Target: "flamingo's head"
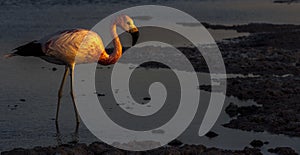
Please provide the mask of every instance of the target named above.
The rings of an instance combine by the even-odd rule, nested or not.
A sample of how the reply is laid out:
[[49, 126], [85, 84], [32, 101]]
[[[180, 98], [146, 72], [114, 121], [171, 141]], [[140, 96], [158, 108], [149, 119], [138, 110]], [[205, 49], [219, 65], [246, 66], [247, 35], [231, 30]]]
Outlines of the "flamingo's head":
[[120, 15], [117, 19], [116, 21], [117, 25], [123, 29], [125, 31], [131, 34], [132, 36], [132, 46], [134, 46], [135, 45], [137, 41], [139, 36], [139, 32], [137, 27], [135, 25], [133, 19], [126, 15]]

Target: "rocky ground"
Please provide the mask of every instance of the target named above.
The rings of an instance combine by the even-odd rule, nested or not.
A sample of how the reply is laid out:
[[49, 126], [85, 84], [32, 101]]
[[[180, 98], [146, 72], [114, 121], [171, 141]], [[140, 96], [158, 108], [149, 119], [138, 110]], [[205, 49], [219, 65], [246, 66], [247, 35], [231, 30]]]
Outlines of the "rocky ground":
[[222, 28], [234, 29], [240, 32], [251, 32], [250, 36], [230, 40], [231, 43], [220, 43], [219, 46], [225, 61], [227, 73], [244, 74], [253, 74], [261, 76], [254, 78], [240, 78], [228, 79], [227, 92], [228, 96], [235, 96], [241, 99], [252, 99], [263, 106], [259, 107], [255, 106], [235, 108], [234, 103], [227, 108], [227, 112], [232, 116], [238, 116], [223, 126], [237, 129], [257, 131], [266, 131], [277, 134], [283, 134], [300, 137], [300, 102], [299, 104], [300, 95], [300, 26], [290, 25], [250, 24], [249, 25], [225, 27], [223, 26], [206, 26], [213, 28]]
[[[238, 106], [232, 103], [225, 109], [228, 115], [234, 118], [229, 122], [223, 125], [226, 127], [250, 131], [262, 132], [267, 131], [274, 134], [284, 134], [293, 137], [300, 137], [300, 38], [300, 26], [290, 25], [254, 24], [232, 26], [228, 26], [204, 24], [207, 28], [216, 29], [232, 29], [241, 32], [248, 32], [252, 35], [223, 41], [218, 43], [220, 49], [222, 53], [226, 67], [227, 73], [240, 74], [252, 74], [259, 75], [259, 77], [239, 78], [228, 79], [227, 92], [227, 96], [235, 96], [243, 100], [252, 99], [262, 106], [250, 106], [244, 107]], [[244, 150], [233, 151], [214, 148], [207, 148], [202, 145], [190, 145], [166, 147], [146, 152], [128, 152], [116, 149], [102, 143], [96, 142], [89, 145], [84, 144], [68, 145], [64, 145], [57, 147], [37, 147], [29, 150], [23, 149], [15, 149], [11, 151], [2, 153], [3, 155], [20, 154], [52, 154], [56, 153], [65, 154], [261, 154], [259, 146], [264, 145], [263, 142], [255, 141], [251, 144], [253, 148], [244, 147]], [[190, 58], [197, 71], [207, 71], [206, 65], [200, 56], [195, 55], [195, 49], [189, 48], [180, 49]], [[284, 147], [279, 147], [267, 150], [271, 153], [283, 154], [298, 154], [290, 148]], [[210, 90], [210, 86], [205, 86], [200, 89]], [[148, 64], [148, 67], [158, 67], [154, 64]]]
[[[261, 24], [253, 24], [232, 26], [212, 25], [205, 23], [203, 25], [210, 29], [235, 30], [239, 32], [247, 32], [251, 35], [226, 40], [217, 43], [223, 57], [225, 64], [227, 73], [243, 74], [272, 75], [279, 75], [292, 74], [296, 76], [300, 74], [300, 26], [294, 25], [283, 25]], [[193, 65], [196, 71], [205, 72], [209, 72], [205, 62], [199, 51], [198, 53], [195, 48], [183, 48], [179, 48], [189, 59]], [[160, 66], [156, 63], [149, 63], [142, 67], [163, 67], [165, 66]]]
[[[284, 134], [293, 137], [300, 137], [300, 56], [300, 26], [293, 25], [254, 24], [231, 26], [203, 24], [208, 28], [217, 29], [237, 30], [239, 32], [249, 32], [250, 36], [241, 37], [227, 40], [218, 43], [221, 52], [226, 66], [227, 73], [248, 75], [251, 74], [258, 75], [258, 77], [240, 78], [236, 78], [228, 79], [227, 84], [227, 96], [235, 96], [242, 100], [252, 99], [262, 106], [255, 106], [239, 107], [232, 102], [226, 109], [226, 113], [235, 118], [223, 125], [226, 127], [250, 131], [262, 132], [267, 131], [274, 134]], [[203, 62], [203, 58], [200, 57], [201, 61], [191, 61], [198, 71], [202, 71], [207, 72], [207, 68]], [[182, 49], [185, 54], [193, 58], [195, 57], [195, 49]], [[201, 89], [210, 90], [210, 86], [202, 86]], [[273, 150], [274, 154], [276, 149]]]
[[300, 78], [292, 76], [286, 77], [280, 77], [264, 76], [257, 78], [247, 78], [243, 79], [241, 78], [228, 80], [227, 94], [235, 96], [242, 99], [254, 99], [257, 103], [263, 105], [260, 107], [256, 106], [252, 106], [235, 108], [234, 103], [227, 107], [227, 113], [231, 113], [230, 116], [238, 116], [223, 126], [234, 128], [251, 131], [249, 130], [261, 132], [266, 131], [277, 134], [283, 134], [291, 136], [295, 136], [300, 137], [300, 107], [299, 103], [300, 97], [299, 93], [300, 91]]
[[207, 24], [203, 23], [207, 28], [216, 29], [229, 29], [235, 30], [239, 32], [247, 32], [251, 35], [232, 39], [223, 42], [217, 43], [222, 53], [223, 58], [225, 62], [227, 73], [247, 74], [251, 73], [261, 75], [280, 75], [289, 74], [300, 75], [300, 65], [300, 26], [292, 25], [283, 25], [261, 24], [253, 24], [232, 26], [212, 25]]
[[[257, 155], [261, 154], [258, 148], [249, 148], [247, 147], [242, 150], [233, 151], [229, 150], [225, 150], [214, 148], [207, 148], [202, 145], [186, 145], [179, 147], [166, 147], [153, 150], [144, 152], [132, 152], [120, 150], [100, 142], [95, 142], [89, 145], [84, 144], [68, 145], [63, 145], [56, 147], [36, 147], [32, 149], [15, 149], [8, 152], [4, 152], [0, 155], [34, 155], [38, 154], [49, 155], [55, 154], [68, 155], [78, 154], [83, 155], [121, 155], [125, 154], [132, 155], [153, 155], [170, 154], [175, 155], [188, 154], [192, 155], [197, 154], [207, 154], [216, 155], [223, 154], [242, 155], [246, 154]], [[292, 150], [282, 150], [277, 148], [271, 151], [277, 151], [281, 150], [283, 152], [287, 152]]]
[[[255, 106], [237, 108], [233, 102], [226, 110], [231, 117], [238, 116], [223, 126], [250, 131], [267, 131], [276, 134], [282, 134], [300, 137], [300, 105], [299, 101], [300, 97], [300, 26], [294, 25], [253, 24], [232, 26], [212, 25], [204, 23], [207, 28], [216, 29], [236, 30], [239, 32], [247, 32], [251, 35], [227, 40], [218, 43], [221, 52], [225, 63], [227, 73], [248, 75], [253, 74], [259, 77], [239, 78], [228, 79], [227, 88], [227, 96], [235, 96], [243, 100], [252, 99], [262, 106], [261, 107]], [[203, 58], [194, 48], [181, 48], [181, 51], [189, 58], [197, 71], [208, 72], [208, 69]], [[201, 89], [210, 90], [210, 86], [200, 86]], [[157, 67], [157, 64], [148, 64], [148, 67]]]
[[[106, 144], [101, 142], [95, 142], [89, 145], [85, 144], [66, 144], [54, 147], [36, 147], [32, 149], [27, 149], [17, 148], [13, 150], [1, 153], [1, 155], [52, 155], [56, 154], [63, 155], [201, 155], [258, 155], [262, 155], [259, 148], [264, 144], [258, 145], [260, 146], [256, 145], [261, 142], [256, 140], [256, 141], [251, 142], [252, 148], [246, 147], [242, 150], [227, 150], [215, 148], [208, 148], [202, 145], [189, 145], [173, 146], [169, 146], [163, 147], [149, 151], [136, 152], [117, 149]], [[293, 149], [286, 147], [279, 147], [273, 148], [268, 150], [268, 152], [277, 154], [282, 155], [298, 155]]]

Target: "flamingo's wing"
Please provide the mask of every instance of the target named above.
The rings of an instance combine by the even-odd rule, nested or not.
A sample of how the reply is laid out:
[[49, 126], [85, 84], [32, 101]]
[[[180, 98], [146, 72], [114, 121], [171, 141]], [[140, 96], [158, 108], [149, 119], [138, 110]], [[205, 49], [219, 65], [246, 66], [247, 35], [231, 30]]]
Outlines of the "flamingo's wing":
[[68, 64], [77, 63], [89, 63], [94, 62], [99, 59], [98, 58], [100, 54], [104, 49], [104, 47], [101, 39], [97, 33], [88, 30], [80, 29], [72, 29], [74, 30], [69, 30], [63, 31], [53, 35], [47, 39], [41, 39], [44, 40], [48, 40], [43, 42], [42, 44], [42, 48], [44, 53], [48, 56], [59, 60], [64, 62]]

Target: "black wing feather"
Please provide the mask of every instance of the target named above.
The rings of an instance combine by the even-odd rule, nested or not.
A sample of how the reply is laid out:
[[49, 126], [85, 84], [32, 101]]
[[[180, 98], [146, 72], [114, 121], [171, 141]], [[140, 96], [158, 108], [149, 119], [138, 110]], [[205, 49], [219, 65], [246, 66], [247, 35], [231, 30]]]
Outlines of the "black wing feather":
[[45, 54], [43, 53], [41, 44], [36, 41], [32, 41], [32, 42], [26, 44], [18, 47], [14, 49], [15, 53], [14, 51], [13, 55], [26, 56], [44, 56]]

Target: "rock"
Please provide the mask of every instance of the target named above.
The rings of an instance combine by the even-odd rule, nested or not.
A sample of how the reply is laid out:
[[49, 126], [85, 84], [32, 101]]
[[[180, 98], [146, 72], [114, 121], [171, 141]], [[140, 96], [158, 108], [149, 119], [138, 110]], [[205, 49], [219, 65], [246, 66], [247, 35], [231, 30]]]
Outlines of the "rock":
[[[223, 153], [222, 152], [223, 152], [221, 149], [215, 148], [207, 148], [209, 149], [205, 150], [205, 154], [206, 153], [210, 155], [222, 155]], [[229, 150], [228, 153], [225, 153], [223, 154], [229, 154]], [[224, 151], [225, 152], [227, 151]]]
[[264, 142], [265, 146], [266, 145], [270, 143], [267, 141]]
[[174, 140], [172, 140], [172, 141], [168, 143], [168, 145], [173, 146], [181, 146], [183, 143], [180, 141], [176, 139]]
[[16, 148], [10, 151], [1, 152], [1, 155], [28, 155], [29, 153], [29, 151], [25, 149], [21, 148]]
[[[300, 136], [300, 116], [299, 114], [300, 104], [298, 104], [299, 98], [300, 86], [299, 79], [294, 76], [275, 77], [273, 76], [263, 76], [255, 78], [243, 78], [229, 79], [227, 82], [227, 92], [226, 92], [228, 96], [236, 96], [240, 99], [245, 100], [252, 99], [261, 106], [256, 105], [250, 106], [246, 106], [238, 107], [238, 116], [230, 121], [229, 123], [225, 123], [223, 126], [231, 128], [239, 129], [249, 131], [261, 132], [266, 131], [276, 134], [283, 134], [291, 136]], [[274, 94], [280, 95], [275, 97]], [[273, 88], [277, 91], [272, 91]]]
[[255, 106], [257, 105], [253, 105], [251, 106], [247, 106], [239, 107], [238, 109], [238, 113], [240, 113], [242, 115], [251, 115], [257, 113], [259, 111], [259, 107]]
[[259, 149], [255, 148], [251, 148], [245, 147], [243, 151], [244, 154], [251, 155], [263, 155], [260, 151]]
[[143, 100], [148, 101], [152, 99], [149, 97], [144, 97]]
[[253, 140], [250, 144], [251, 146], [256, 147], [261, 147], [265, 144], [260, 140]]
[[101, 154], [107, 151], [112, 147], [104, 143], [98, 142], [94, 142], [88, 146], [89, 150], [92, 152], [94, 152], [94, 154]]
[[167, 148], [162, 148], [153, 150], [149, 152], [149, 154], [162, 155], [181, 155], [181, 153], [179, 149], [175, 147], [165, 147]]
[[292, 149], [288, 147], [277, 147], [274, 149], [275, 148], [268, 149], [268, 152], [273, 153], [275, 153], [279, 155], [298, 155], [298, 153], [297, 153]]
[[23, 102], [27, 101], [25, 99], [20, 99], [19, 101]]
[[230, 117], [233, 117], [237, 115], [238, 113], [238, 106], [231, 102], [230, 103], [226, 108], [225, 111]]
[[202, 154], [206, 149], [206, 147], [202, 145], [183, 145], [185, 146], [181, 147], [181, 151], [183, 155], [189, 155]]
[[150, 154], [163, 155], [167, 154], [178, 155], [189, 155], [200, 154], [223, 155], [223, 154], [242, 155], [248, 154], [255, 155], [261, 155], [260, 150], [256, 148], [250, 148], [246, 147], [242, 150], [225, 150], [217, 148], [208, 148], [202, 145], [189, 145], [185, 144], [183, 147], [181, 142], [177, 140], [174, 140], [177, 146], [161, 147], [153, 150], [137, 152], [127, 151], [115, 148], [102, 142], [94, 142], [88, 146], [85, 144], [76, 144], [72, 145], [68, 144], [64, 144], [56, 147], [41, 147], [39, 146], [32, 149], [24, 149], [20, 148], [18, 149], [14, 149], [10, 151], [2, 152], [2, 155], [52, 155], [56, 154], [65, 155], [104, 155], [124, 155], [128, 154], [133, 155], [141, 155], [145, 154], [146, 155]]
[[209, 138], [213, 138], [218, 136], [218, 134], [212, 131], [210, 131], [204, 135]]
[[101, 93], [99, 93], [96, 95], [100, 97], [101, 96], [105, 96], [105, 94]]

